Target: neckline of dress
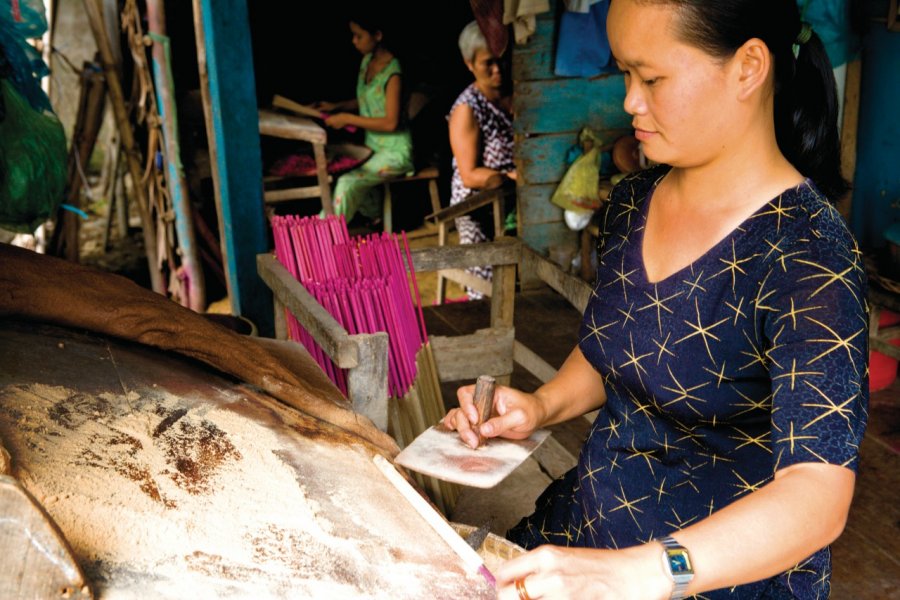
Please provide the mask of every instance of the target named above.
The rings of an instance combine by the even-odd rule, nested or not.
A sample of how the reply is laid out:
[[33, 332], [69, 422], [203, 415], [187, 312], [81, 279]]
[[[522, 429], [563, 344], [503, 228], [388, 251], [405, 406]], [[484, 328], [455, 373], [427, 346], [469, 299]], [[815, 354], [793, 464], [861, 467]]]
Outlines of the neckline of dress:
[[655, 281], [651, 281], [647, 273], [643, 251], [648, 213], [653, 194], [664, 177], [660, 176], [652, 184], [640, 208], [639, 216], [641, 224], [638, 234], [638, 241], [637, 261], [640, 274], [640, 280], [643, 285], [654, 287], [668, 285], [677, 277], [687, 272], [694, 273], [694, 267], [704, 262], [711, 256], [720, 254], [721, 247], [734, 239], [738, 232], [746, 231], [749, 222], [757, 217], [774, 202], [787, 194], [796, 193], [812, 184], [811, 180], [807, 177], [799, 184], [786, 188], [760, 206], [720, 239], [694, 260], [670, 274]]

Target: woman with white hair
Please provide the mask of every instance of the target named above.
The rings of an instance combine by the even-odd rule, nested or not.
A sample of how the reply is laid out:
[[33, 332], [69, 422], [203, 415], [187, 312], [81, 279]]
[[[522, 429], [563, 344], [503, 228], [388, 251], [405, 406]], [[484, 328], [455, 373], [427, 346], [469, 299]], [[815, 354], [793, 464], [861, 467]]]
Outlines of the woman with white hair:
[[[513, 124], [511, 110], [511, 97], [504, 93], [504, 82], [500, 58], [493, 55], [476, 21], [472, 21], [462, 31], [459, 37], [459, 46], [463, 60], [475, 79], [458, 97], [452, 106], [448, 117], [450, 142], [452, 153], [451, 205], [461, 202], [477, 191], [497, 188], [507, 180], [517, 178], [513, 158]], [[455, 219], [461, 245], [486, 241], [492, 224], [488, 207]], [[475, 267], [469, 271], [484, 279], [491, 279], [490, 267]], [[479, 298], [480, 294], [468, 289], [469, 298]]]

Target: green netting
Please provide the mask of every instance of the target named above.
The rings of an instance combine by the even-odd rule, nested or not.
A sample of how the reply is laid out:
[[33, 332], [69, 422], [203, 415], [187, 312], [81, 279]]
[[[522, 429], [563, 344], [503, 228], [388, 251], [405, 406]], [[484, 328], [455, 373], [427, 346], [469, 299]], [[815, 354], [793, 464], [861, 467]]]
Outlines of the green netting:
[[0, 114], [5, 113], [0, 125], [0, 227], [13, 231], [31, 233], [54, 213], [62, 201], [67, 171], [67, 155], [65, 135], [61, 122], [52, 113], [36, 111], [29, 104], [6, 80], [0, 80], [0, 101], [5, 109]]

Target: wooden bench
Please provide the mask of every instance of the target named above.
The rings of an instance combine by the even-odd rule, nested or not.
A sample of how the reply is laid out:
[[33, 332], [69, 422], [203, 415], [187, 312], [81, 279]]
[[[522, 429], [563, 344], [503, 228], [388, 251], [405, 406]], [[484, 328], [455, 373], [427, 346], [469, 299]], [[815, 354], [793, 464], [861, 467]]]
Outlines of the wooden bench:
[[[504, 217], [504, 206], [506, 197], [516, 192], [514, 184], [508, 184], [499, 188], [477, 192], [461, 202], [436, 211], [426, 217], [426, 220], [430, 220], [438, 227], [438, 246], [443, 248], [447, 245], [450, 229], [454, 224], [456, 218], [466, 215], [484, 206], [492, 205], [493, 222], [495, 234], [495, 238], [503, 237]], [[437, 273], [436, 304], [441, 305], [445, 298], [447, 280], [453, 281], [478, 292], [488, 297], [492, 294], [491, 282], [471, 274], [463, 269], [439, 269]]]

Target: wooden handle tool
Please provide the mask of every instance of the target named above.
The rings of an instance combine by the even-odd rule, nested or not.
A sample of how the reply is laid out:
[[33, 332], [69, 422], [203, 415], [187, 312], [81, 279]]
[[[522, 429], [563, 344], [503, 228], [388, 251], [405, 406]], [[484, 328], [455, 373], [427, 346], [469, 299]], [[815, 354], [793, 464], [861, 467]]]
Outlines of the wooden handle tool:
[[485, 439], [480, 432], [480, 426], [492, 417], [493, 411], [493, 399], [495, 387], [495, 379], [488, 375], [480, 375], [476, 381], [473, 402], [478, 414], [478, 420], [475, 425], [475, 429], [479, 439], [478, 446], [484, 445]]

